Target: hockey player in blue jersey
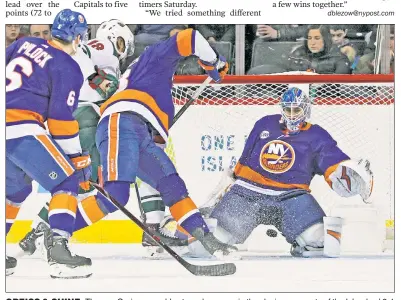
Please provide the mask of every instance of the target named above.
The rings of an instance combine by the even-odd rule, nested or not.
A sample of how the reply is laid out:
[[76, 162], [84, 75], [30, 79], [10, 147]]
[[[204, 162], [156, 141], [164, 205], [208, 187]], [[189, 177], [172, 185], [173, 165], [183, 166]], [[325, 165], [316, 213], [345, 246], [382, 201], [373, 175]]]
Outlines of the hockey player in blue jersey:
[[[217, 241], [210, 232], [196, 205], [189, 196], [184, 182], [178, 174], [173, 164], [164, 151], [155, 145], [153, 138], [155, 134], [167, 141], [169, 129], [174, 116], [174, 107], [171, 90], [173, 86], [173, 77], [177, 66], [181, 58], [192, 55], [198, 56], [200, 64], [216, 82], [220, 81], [228, 71], [228, 65], [224, 57], [217, 54], [199, 32], [191, 29], [187, 29], [166, 40], [151, 46], [138, 58], [120, 80], [120, 89], [101, 106], [101, 119], [98, 126], [96, 137], [96, 141], [100, 154], [103, 173], [104, 187], [114, 198], [124, 205], [128, 202], [130, 194], [130, 184], [135, 182], [136, 175], [160, 192], [163, 200], [170, 209], [172, 215], [182, 227], [202, 242], [206, 249], [212, 254], [217, 251], [228, 252], [233, 248]], [[85, 216], [78, 210], [75, 230], [79, 230], [96, 222], [116, 210], [115, 206], [98, 193], [83, 200], [80, 205], [85, 206]]]
[[[336, 218], [325, 218], [325, 213], [310, 192], [309, 185], [315, 175], [323, 175], [330, 186], [339, 196], [346, 197], [360, 195], [364, 202], [368, 201], [373, 187], [373, 176], [367, 160], [353, 161], [338, 147], [336, 142], [327, 131], [318, 125], [306, 122], [311, 113], [311, 103], [309, 98], [300, 88], [290, 88], [280, 97], [281, 115], [267, 115], [256, 122], [248, 138], [241, 156], [233, 172], [229, 170], [226, 175], [231, 186], [226, 194], [227, 184], [219, 185], [217, 195], [224, 194], [221, 200], [217, 202], [209, 217], [218, 221], [214, 234], [221, 242], [232, 244], [242, 244], [258, 225], [274, 225], [292, 246], [291, 255], [299, 257], [321, 256], [325, 253], [338, 252], [339, 248], [327, 249], [333, 243], [326, 243], [328, 239], [340, 239], [341, 234], [338, 230]], [[195, 256], [204, 253], [201, 245], [196, 242], [189, 246]], [[324, 232], [324, 226], [330, 229]]]
[[[78, 135], [79, 125], [72, 115], [78, 104], [79, 93], [83, 82], [83, 75], [78, 65], [70, 56], [75, 54], [79, 43], [87, 34], [87, 24], [84, 16], [80, 13], [65, 9], [58, 13], [54, 20], [51, 41], [29, 37], [20, 39], [6, 48], [6, 232], [8, 233], [24, 201], [32, 191], [32, 179], [50, 191], [52, 196], [49, 208], [49, 221], [51, 229], [46, 240], [51, 277], [67, 278], [86, 277], [90, 275], [91, 259], [70, 253], [68, 241], [74, 229], [77, 206], [77, 196], [79, 185], [87, 187], [90, 174], [90, 157], [82, 151]], [[16, 265], [16, 259], [6, 256], [6, 274], [11, 275]]]

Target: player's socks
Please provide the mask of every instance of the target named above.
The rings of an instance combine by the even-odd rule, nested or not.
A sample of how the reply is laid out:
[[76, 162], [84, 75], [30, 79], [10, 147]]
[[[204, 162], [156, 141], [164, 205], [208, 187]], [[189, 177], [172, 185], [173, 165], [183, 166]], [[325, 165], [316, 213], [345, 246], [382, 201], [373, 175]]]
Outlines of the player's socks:
[[54, 188], [51, 192], [52, 196], [49, 206], [49, 222], [51, 230], [44, 230], [44, 244], [47, 251], [47, 257], [50, 268], [50, 275], [54, 278], [81, 278], [90, 276], [92, 274], [89, 268], [91, 265], [91, 259], [74, 254], [70, 250], [68, 246], [68, 241], [75, 227], [75, 219], [77, 211], [77, 200], [76, 196], [78, 191], [77, 177], [71, 176]]
[[7, 235], [11, 228], [19, 212], [21, 205], [32, 191], [32, 186], [30, 185], [24, 188], [16, 193], [11, 195], [6, 195], [6, 235]]
[[105, 217], [109, 213], [102, 204], [101, 200], [99, 200], [102, 196], [94, 195], [96, 196], [90, 196], [81, 201], [78, 205], [77, 216], [76, 214], [75, 230], [73, 231], [77, 231], [90, 225], [97, 222]]
[[197, 207], [191, 198], [187, 197], [180, 200], [173, 204], [170, 208], [170, 212], [173, 217], [181, 227], [185, 229], [187, 232], [192, 233], [195, 229], [200, 228], [206, 233], [209, 232], [209, 229], [201, 215]]
[[[97, 222], [102, 219], [108, 214], [113, 212], [117, 210], [117, 208], [101, 194], [99, 193], [93, 196], [90, 196], [83, 200], [78, 204], [77, 215], [76, 213], [75, 232], [90, 225]], [[124, 182], [115, 181], [111, 182], [106, 182], [104, 187], [110, 194], [124, 206], [127, 204], [129, 198], [130, 186], [130, 182]]]

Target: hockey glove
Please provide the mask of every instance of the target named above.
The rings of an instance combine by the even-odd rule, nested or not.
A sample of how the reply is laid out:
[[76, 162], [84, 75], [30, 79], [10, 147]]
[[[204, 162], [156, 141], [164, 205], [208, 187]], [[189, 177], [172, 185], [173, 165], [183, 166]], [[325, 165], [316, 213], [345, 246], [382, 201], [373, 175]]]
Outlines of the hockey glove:
[[215, 82], [219, 82], [224, 78], [227, 73], [229, 68], [229, 64], [227, 62], [225, 57], [221, 55], [217, 55], [217, 57], [216, 61], [212, 63], [201, 60], [198, 60], [199, 65], [202, 67]]
[[97, 71], [88, 77], [89, 85], [92, 89], [96, 90], [105, 101], [107, 99], [115, 93], [119, 86], [119, 82], [117, 78], [111, 74], [108, 74], [104, 71], [95, 66], [95, 71]]
[[91, 176], [91, 161], [90, 156], [88, 151], [84, 151], [83, 153], [78, 156], [69, 157], [74, 165], [75, 169], [75, 173], [78, 177], [78, 179], [80, 183], [80, 187], [84, 190], [86, 190], [86, 191], [90, 189], [90, 185], [89, 180]]

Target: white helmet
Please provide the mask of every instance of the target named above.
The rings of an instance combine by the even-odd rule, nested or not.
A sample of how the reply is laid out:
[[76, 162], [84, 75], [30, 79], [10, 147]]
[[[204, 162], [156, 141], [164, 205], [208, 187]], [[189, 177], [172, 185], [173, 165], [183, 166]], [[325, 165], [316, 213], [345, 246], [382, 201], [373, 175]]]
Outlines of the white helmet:
[[[101, 24], [96, 33], [96, 39], [109, 39], [113, 44], [116, 50], [119, 55], [119, 60], [123, 59], [134, 54], [134, 36], [129, 27], [122, 22], [116, 19], [111, 19], [113, 20], [106, 21]], [[120, 37], [124, 40], [125, 46], [124, 51], [122, 52], [118, 50], [117, 43], [118, 37]]]

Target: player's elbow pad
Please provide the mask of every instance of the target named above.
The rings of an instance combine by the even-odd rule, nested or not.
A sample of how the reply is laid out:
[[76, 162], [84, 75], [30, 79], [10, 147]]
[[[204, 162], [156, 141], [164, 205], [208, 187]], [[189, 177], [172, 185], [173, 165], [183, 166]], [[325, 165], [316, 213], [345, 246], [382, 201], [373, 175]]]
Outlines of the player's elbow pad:
[[349, 160], [341, 162], [333, 173], [328, 178], [331, 183], [332, 188], [339, 196], [344, 197], [351, 197], [356, 195], [360, 195], [365, 203], [368, 203], [368, 199], [372, 193], [373, 187], [373, 174], [370, 168], [370, 162], [364, 159], [361, 159], [357, 161], [353, 160]]

